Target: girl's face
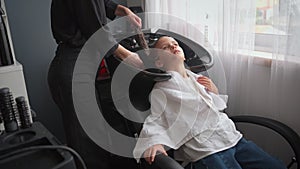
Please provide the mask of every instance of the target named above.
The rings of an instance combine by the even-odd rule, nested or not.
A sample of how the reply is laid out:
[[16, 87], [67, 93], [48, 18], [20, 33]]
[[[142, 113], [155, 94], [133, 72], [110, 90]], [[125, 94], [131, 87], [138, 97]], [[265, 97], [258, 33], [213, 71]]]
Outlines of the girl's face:
[[182, 61], [186, 60], [185, 59], [183, 50], [175, 39], [171, 37], [164, 36], [159, 39], [155, 46], [155, 48], [160, 49], [162, 50], [158, 51], [158, 60], [164, 64], [170, 64], [175, 62], [179, 60]]

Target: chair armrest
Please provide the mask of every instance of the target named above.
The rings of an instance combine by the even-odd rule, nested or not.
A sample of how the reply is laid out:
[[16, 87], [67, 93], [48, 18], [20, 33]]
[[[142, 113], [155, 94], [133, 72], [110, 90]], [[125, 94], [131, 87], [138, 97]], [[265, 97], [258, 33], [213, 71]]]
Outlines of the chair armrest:
[[156, 155], [154, 162], [154, 166], [155, 165], [160, 168], [163, 169], [184, 169], [179, 163], [170, 157], [162, 154], [158, 154], [160, 155]]
[[289, 143], [293, 150], [295, 154], [298, 168], [300, 168], [300, 138], [298, 134], [292, 129], [288, 126], [276, 120], [263, 117], [242, 115], [240, 116], [233, 116], [229, 117], [236, 123], [239, 122], [246, 123], [250, 123], [266, 127], [270, 129], [271, 129], [279, 134]]

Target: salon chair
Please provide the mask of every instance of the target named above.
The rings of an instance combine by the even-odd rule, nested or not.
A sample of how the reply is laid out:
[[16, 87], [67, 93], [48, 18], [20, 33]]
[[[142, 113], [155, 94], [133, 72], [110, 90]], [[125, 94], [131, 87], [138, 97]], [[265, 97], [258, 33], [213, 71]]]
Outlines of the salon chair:
[[[157, 30], [144, 30], [145, 37], [150, 47], [151, 47], [160, 36], [165, 35], [175, 38], [183, 49], [185, 53], [186, 59], [185, 63], [187, 68], [188, 68], [195, 73], [199, 73], [208, 76], [206, 70], [213, 66], [214, 62], [213, 58], [213, 54], [198, 44], [189, 39], [184, 37], [181, 35], [165, 30], [159, 29]], [[149, 111], [150, 106], [149, 95], [155, 83], [160, 81], [164, 81], [172, 78], [170, 74], [162, 70], [154, 68], [150, 68], [142, 70], [138, 70], [128, 65], [128, 70], [137, 72], [131, 81], [128, 94], [131, 102], [135, 109], [142, 112]], [[300, 138], [298, 134], [285, 124], [275, 120], [267, 118], [254, 116], [232, 116], [231, 119], [236, 123], [249, 123], [269, 128], [277, 133], [286, 140], [293, 151], [292, 160], [287, 166], [288, 168], [292, 167], [294, 163], [297, 163], [297, 169], [300, 169]], [[142, 165], [139, 165], [139, 168], [150, 168], [173, 169], [183, 169], [179, 162], [175, 161], [172, 157], [172, 150], [168, 151], [169, 156], [165, 156], [161, 154], [157, 155], [153, 164], [150, 166], [142, 159]], [[142, 49], [136, 36], [132, 36], [125, 39], [120, 40], [120, 44], [132, 51], [140, 52]], [[134, 122], [130, 120], [124, 119], [126, 122], [126, 127], [127, 135], [133, 137], [138, 135], [142, 127], [142, 123]], [[120, 62], [116, 57], [113, 57], [113, 61], [107, 62], [115, 64], [108, 66], [112, 75]], [[140, 53], [139, 54], [142, 60], [149, 58], [142, 58], [146, 54]], [[146, 67], [151, 67], [151, 65], [146, 65]]]
[[[297, 165], [297, 169], [300, 169], [300, 138], [298, 134], [286, 125], [280, 122], [273, 119], [263, 117], [242, 115], [240, 116], [231, 116], [230, 118], [236, 123], [248, 123], [264, 127], [272, 130], [277, 133], [287, 141], [289, 145], [292, 149], [294, 154], [292, 155], [291, 162], [287, 164], [287, 168], [291, 168], [295, 162]], [[162, 80], [167, 80], [167, 73], [160, 70], [149, 69], [144, 72], [141, 72], [132, 80], [129, 92], [130, 98], [135, 108], [139, 110], [144, 111], [150, 108], [150, 105], [148, 97], [151, 90], [155, 83]], [[158, 168], [167, 169], [182, 169], [183, 167], [181, 166], [174, 160], [170, 157], [161, 154], [156, 156], [154, 163]], [[150, 86], [150, 88], [145, 88], [145, 86], [148, 87]]]

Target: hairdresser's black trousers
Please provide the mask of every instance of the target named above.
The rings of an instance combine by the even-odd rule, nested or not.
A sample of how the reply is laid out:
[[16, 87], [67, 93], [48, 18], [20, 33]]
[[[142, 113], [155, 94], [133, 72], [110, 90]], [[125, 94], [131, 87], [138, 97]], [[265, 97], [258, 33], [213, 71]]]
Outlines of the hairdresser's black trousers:
[[[72, 77], [75, 63], [81, 49], [80, 47], [76, 48], [63, 44], [59, 44], [56, 53], [56, 55], [50, 66], [48, 74], [48, 83], [53, 99], [62, 113], [63, 122], [68, 146], [69, 146], [76, 150], [82, 157], [89, 169], [114, 169], [121, 168], [125, 169], [127, 168], [134, 169], [138, 167], [134, 159], [126, 158], [114, 155], [103, 149], [94, 143], [86, 134], [82, 128], [77, 118], [74, 108], [72, 98]], [[102, 100], [101, 107], [105, 110], [106, 116], [110, 118], [112, 123], [117, 124], [117, 126], [113, 126], [122, 133], [126, 133], [126, 125], [122, 116], [118, 114], [109, 98], [109, 94], [105, 94], [110, 92], [110, 84], [108, 79], [107, 83], [103, 83], [97, 88], [99, 93], [102, 93], [101, 97], [105, 97]]]

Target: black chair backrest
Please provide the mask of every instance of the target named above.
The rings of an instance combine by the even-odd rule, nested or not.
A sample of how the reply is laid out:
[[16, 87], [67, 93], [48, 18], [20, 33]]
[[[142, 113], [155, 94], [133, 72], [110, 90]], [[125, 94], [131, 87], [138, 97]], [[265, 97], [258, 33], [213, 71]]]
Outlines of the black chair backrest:
[[[139, 55], [145, 64], [149, 63], [149, 65], [144, 65], [151, 68], [143, 70], [135, 70], [133, 71], [138, 72], [132, 80], [131, 80], [129, 88], [129, 95], [130, 101], [134, 108], [140, 111], [148, 111], [150, 107], [149, 95], [155, 83], [161, 81], [167, 80], [171, 78], [171, 75], [164, 71], [159, 69], [155, 68], [154, 64], [149, 61], [149, 57], [144, 53], [139, 41], [136, 35], [121, 39], [120, 40], [120, 44], [131, 51], [139, 53]], [[152, 48], [156, 41], [162, 36], [169, 36], [174, 38], [179, 44], [182, 48], [185, 54], [185, 64], [187, 68], [196, 73], [203, 73], [206, 75], [206, 70], [210, 68], [213, 64], [213, 59], [210, 52], [208, 52], [205, 48], [191, 40], [183, 36], [167, 30], [158, 29], [156, 32], [143, 31], [147, 42], [149, 47]], [[112, 76], [121, 61], [116, 57], [106, 57], [108, 69]], [[136, 126], [134, 131], [131, 132], [135, 133], [139, 133], [142, 124], [131, 121], [133, 123], [128, 125]], [[134, 67], [128, 65], [128, 69], [135, 69]]]
[[149, 95], [152, 90], [153, 87], [156, 82], [168, 80], [171, 78], [171, 75], [159, 69], [151, 68], [152, 69], [147, 69], [138, 73], [132, 80], [129, 87], [129, 97], [132, 104], [137, 110], [141, 111], [145, 111], [149, 109], [150, 108]]

